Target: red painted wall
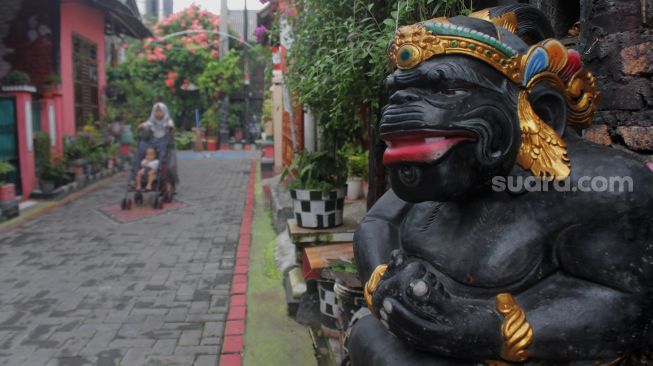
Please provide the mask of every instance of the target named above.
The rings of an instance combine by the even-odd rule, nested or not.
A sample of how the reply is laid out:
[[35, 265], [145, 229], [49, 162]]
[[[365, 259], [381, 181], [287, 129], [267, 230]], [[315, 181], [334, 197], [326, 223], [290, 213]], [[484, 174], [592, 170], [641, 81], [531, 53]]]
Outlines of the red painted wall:
[[60, 50], [61, 60], [61, 67], [63, 118], [63, 135], [71, 136], [75, 134], [75, 121], [73, 67], [73, 46], [72, 39], [74, 34], [96, 44], [98, 53], [98, 86], [100, 110], [100, 114], [104, 115], [104, 104], [103, 95], [106, 85], [105, 62], [105, 40], [104, 36], [105, 20], [102, 12], [78, 0], [63, 0], [61, 7], [61, 46]]
[[31, 113], [31, 108], [32, 94], [28, 92], [13, 92], [8, 94], [15, 98], [17, 129], [18, 148], [21, 180], [22, 186], [22, 195], [23, 199], [27, 199], [32, 191], [36, 188], [37, 182], [35, 168], [35, 164], [33, 148], [33, 144], [27, 142], [31, 135], [33, 139], [33, 134], [28, 134], [28, 128], [32, 128], [31, 122], [27, 124], [26, 107], [28, 104], [28, 108]]

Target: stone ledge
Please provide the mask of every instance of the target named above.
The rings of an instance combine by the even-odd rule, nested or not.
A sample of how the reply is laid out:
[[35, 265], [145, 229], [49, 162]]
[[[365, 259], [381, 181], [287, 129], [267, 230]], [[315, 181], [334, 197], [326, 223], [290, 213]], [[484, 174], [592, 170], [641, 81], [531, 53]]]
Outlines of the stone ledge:
[[52, 193], [44, 193], [38, 189], [37, 189], [30, 194], [30, 198], [34, 199], [51, 200], [59, 200], [74, 192], [78, 191], [92, 183], [100, 180], [104, 178], [112, 176], [120, 171], [117, 167], [112, 169], [105, 169], [93, 175], [83, 177], [83, 180], [79, 181], [78, 180], [57, 188]]

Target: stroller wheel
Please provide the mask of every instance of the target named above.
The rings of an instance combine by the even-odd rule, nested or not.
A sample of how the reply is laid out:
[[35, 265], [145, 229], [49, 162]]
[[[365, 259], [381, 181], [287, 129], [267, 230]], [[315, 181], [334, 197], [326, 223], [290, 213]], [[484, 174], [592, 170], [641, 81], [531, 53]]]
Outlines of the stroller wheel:
[[132, 199], [127, 199], [126, 204], [127, 210], [131, 210], [133, 205], [133, 203]]
[[138, 192], [134, 197], [134, 202], [137, 204], [142, 204], [143, 202], [143, 194], [140, 192]]
[[121, 202], [121, 210], [127, 210], [127, 200], [128, 199], [124, 198], [123, 199]]

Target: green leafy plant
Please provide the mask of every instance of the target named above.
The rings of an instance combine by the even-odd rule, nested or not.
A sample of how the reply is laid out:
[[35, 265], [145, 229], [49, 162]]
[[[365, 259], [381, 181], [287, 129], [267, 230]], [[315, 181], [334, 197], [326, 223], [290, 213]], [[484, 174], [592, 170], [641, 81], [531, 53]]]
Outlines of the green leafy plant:
[[106, 147], [105, 152], [106, 156], [109, 158], [115, 158], [119, 151], [119, 146], [115, 144], [110, 144], [110, 145]]
[[66, 171], [66, 164], [61, 160], [57, 159], [54, 163], [49, 163], [43, 166], [40, 170], [38, 176], [41, 181], [46, 182], [51, 182], [55, 183], [55, 186], [60, 186], [72, 181]]
[[215, 104], [209, 108], [202, 114], [201, 121], [202, 127], [205, 128], [207, 136], [211, 136], [212, 137], [216, 135], [218, 125], [219, 111], [219, 104]]
[[48, 75], [47, 82], [43, 87], [47, 90], [52, 90], [57, 88], [61, 83], [61, 79], [59, 75], [55, 73], [51, 73], [53, 74]]
[[282, 174], [281, 180], [284, 181], [289, 177], [289, 181], [287, 185], [289, 189], [306, 189], [317, 190], [325, 192], [333, 189], [340, 188], [345, 186], [347, 177], [346, 158], [339, 152], [331, 155], [328, 151], [310, 152], [305, 150], [296, 154], [290, 166], [285, 169]]
[[12, 70], [0, 80], [1, 85], [10, 86], [29, 85], [31, 81], [29, 76], [27, 73], [17, 70]]
[[73, 161], [86, 158], [88, 156], [92, 149], [87, 139], [83, 138], [80, 136], [76, 136], [67, 140], [64, 144], [64, 155], [67, 161]]
[[350, 155], [347, 157], [348, 161], [348, 173], [350, 177], [357, 177], [367, 181], [368, 177], [368, 155], [367, 151], [362, 151], [356, 154]]
[[329, 269], [334, 272], [349, 273], [357, 274], [358, 273], [355, 260], [349, 261], [338, 260], [334, 260], [329, 262]]
[[0, 186], [7, 184], [7, 181], [9, 177], [9, 174], [15, 171], [15, 167], [10, 163], [7, 161], [2, 160], [1, 162], [0, 160]]
[[389, 72], [386, 51], [390, 39], [398, 27], [439, 16], [451, 16], [467, 12], [471, 9], [471, 1], [457, 0], [393, 0], [382, 2], [375, 0], [300, 0], [293, 2], [297, 9], [297, 16], [289, 18], [293, 31], [293, 44], [288, 53], [288, 79], [290, 88], [300, 98], [300, 102], [309, 106], [324, 129], [325, 142], [329, 144], [360, 140], [364, 137], [366, 124], [372, 123], [382, 103], [383, 81]]
[[40, 130], [35, 133], [34, 138], [34, 153], [37, 170], [41, 167], [50, 163], [51, 161], [51, 152], [50, 145], [51, 143], [49, 134], [44, 131]]
[[191, 149], [193, 141], [194, 141], [195, 137], [194, 133], [190, 131], [183, 131], [185, 132], [180, 132], [175, 134], [175, 146], [177, 150], [186, 150]]

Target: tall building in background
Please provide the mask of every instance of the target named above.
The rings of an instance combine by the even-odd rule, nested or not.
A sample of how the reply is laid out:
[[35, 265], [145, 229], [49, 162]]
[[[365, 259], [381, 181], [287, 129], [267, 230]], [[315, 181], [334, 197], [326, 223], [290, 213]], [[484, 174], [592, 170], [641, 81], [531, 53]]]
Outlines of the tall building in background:
[[[234, 31], [241, 37], [245, 39], [244, 35], [243, 37], [245, 27], [244, 20], [244, 9], [229, 9], [228, 21], [230, 28]], [[257, 18], [258, 10], [248, 10], [248, 34], [246, 38], [247, 42], [255, 42], [256, 39], [255, 34], [255, 30], [257, 26]]]
[[159, 19], [167, 18], [169, 16], [173, 13], [173, 0], [138, 0], [138, 4], [141, 14], [145, 16], [152, 17]]

